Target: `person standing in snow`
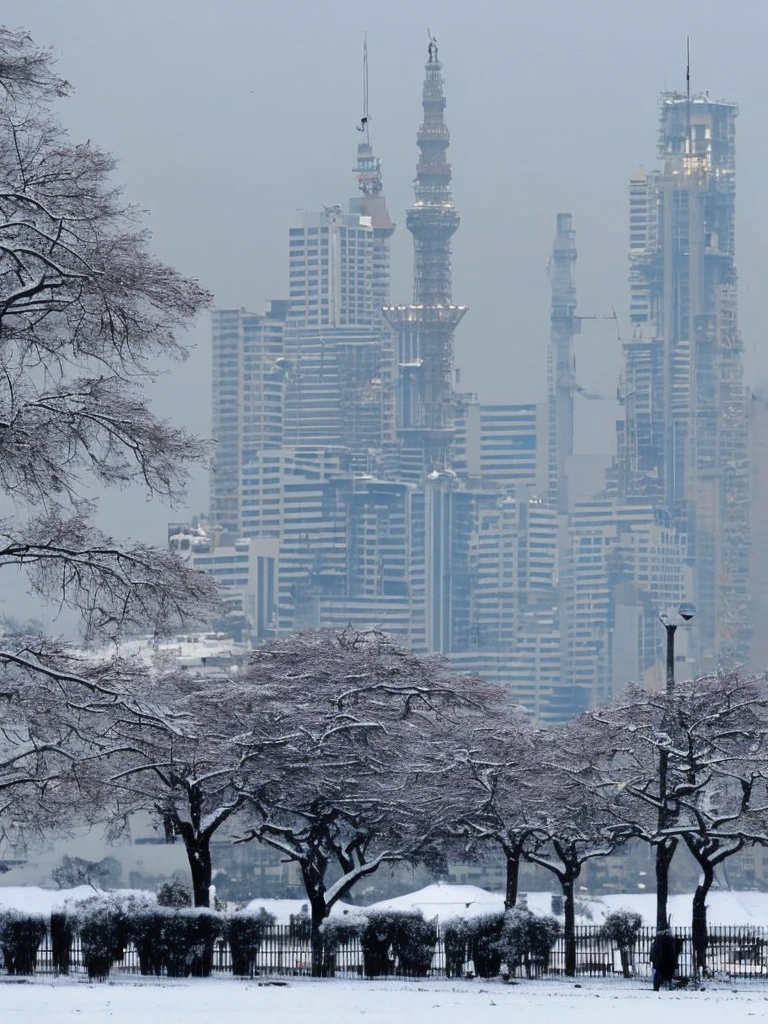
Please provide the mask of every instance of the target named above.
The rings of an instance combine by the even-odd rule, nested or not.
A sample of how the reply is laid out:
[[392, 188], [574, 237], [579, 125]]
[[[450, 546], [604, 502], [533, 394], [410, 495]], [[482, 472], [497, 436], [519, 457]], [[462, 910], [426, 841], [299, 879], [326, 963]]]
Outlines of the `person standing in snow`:
[[653, 969], [652, 974], [654, 991], [658, 991], [663, 983], [667, 984], [671, 983], [678, 965], [678, 948], [674, 938], [668, 929], [660, 929], [655, 937], [651, 946], [649, 958]]

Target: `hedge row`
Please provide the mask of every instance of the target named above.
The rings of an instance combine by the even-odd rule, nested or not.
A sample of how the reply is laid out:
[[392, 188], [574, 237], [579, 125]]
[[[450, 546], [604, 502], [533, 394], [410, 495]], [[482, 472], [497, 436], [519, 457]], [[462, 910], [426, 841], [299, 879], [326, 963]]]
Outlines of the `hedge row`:
[[446, 922], [443, 929], [445, 949], [446, 975], [457, 977], [464, 975], [466, 965], [471, 961], [474, 974], [483, 978], [493, 978], [504, 972], [512, 975], [522, 966], [529, 975], [532, 968], [546, 971], [551, 951], [560, 933], [560, 925], [554, 917], [538, 917], [525, 907], [517, 907], [505, 913], [489, 914], [467, 920], [458, 918]]
[[238, 913], [227, 916], [214, 911], [198, 909], [177, 909], [128, 901], [124, 903], [94, 898], [69, 911], [52, 913], [49, 921], [43, 916], [8, 910], [0, 913], [0, 947], [8, 973], [14, 975], [33, 975], [38, 950], [50, 927], [53, 966], [57, 973], [69, 973], [72, 940], [76, 934], [80, 937], [84, 965], [91, 980], [105, 980], [113, 963], [122, 961], [128, 942], [135, 945], [142, 975], [166, 975], [170, 977], [207, 977], [211, 972], [216, 938], [225, 938], [230, 945], [233, 975], [252, 977], [265, 929], [274, 923], [274, 917], [262, 910], [256, 916]]
[[[233, 975], [252, 978], [266, 929], [274, 924], [274, 917], [262, 910], [255, 916], [240, 912], [227, 915], [211, 910], [166, 907], [130, 899], [124, 902], [93, 898], [68, 911], [53, 912], [49, 922], [42, 916], [10, 911], [0, 912], [0, 946], [9, 974], [33, 974], [38, 948], [50, 927], [53, 966], [57, 973], [69, 972], [72, 939], [79, 934], [84, 964], [91, 980], [105, 980], [113, 964], [122, 960], [129, 942], [136, 948], [141, 974], [174, 977], [207, 977], [211, 973], [216, 939], [223, 938], [230, 944]], [[526, 908], [517, 908], [507, 913], [447, 921], [443, 928], [447, 977], [463, 975], [470, 960], [475, 974], [488, 979], [506, 971], [513, 974], [519, 967], [546, 969], [552, 948], [560, 933], [558, 922], [551, 917], [536, 917]], [[360, 941], [365, 976], [380, 977], [396, 972], [422, 978], [429, 973], [438, 936], [436, 920], [426, 921], [420, 912], [375, 911], [356, 919], [329, 919], [323, 926], [323, 974], [333, 975], [338, 947], [356, 937]]]

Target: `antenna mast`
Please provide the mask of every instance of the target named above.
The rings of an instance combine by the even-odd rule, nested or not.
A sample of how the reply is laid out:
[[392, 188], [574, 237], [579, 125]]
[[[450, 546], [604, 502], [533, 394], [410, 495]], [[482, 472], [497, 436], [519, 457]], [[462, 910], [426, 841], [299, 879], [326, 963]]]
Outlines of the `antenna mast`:
[[691, 160], [694, 157], [691, 127], [691, 89], [690, 66], [690, 38], [688, 35], [686, 38], [686, 135], [686, 144], [688, 151], [688, 156]]
[[363, 58], [363, 111], [360, 126], [365, 135], [365, 142], [369, 143], [369, 99], [368, 66], [367, 32], [364, 35]]

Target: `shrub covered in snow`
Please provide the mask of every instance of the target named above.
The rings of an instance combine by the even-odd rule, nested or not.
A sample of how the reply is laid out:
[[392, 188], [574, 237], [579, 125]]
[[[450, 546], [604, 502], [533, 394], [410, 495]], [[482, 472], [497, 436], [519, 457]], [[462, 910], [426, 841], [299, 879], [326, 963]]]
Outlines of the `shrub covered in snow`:
[[54, 970], [57, 974], [68, 974], [71, 960], [71, 949], [76, 927], [76, 923], [71, 913], [63, 909], [56, 909], [51, 912], [50, 921], [50, 928], [52, 959]]
[[642, 915], [634, 911], [621, 907], [607, 916], [600, 930], [602, 936], [616, 945], [619, 950], [624, 977], [630, 977], [633, 971], [633, 952], [643, 921]]
[[80, 936], [83, 959], [90, 980], [104, 981], [108, 976], [113, 960], [118, 958], [116, 952], [122, 955], [125, 938], [125, 922], [116, 906], [105, 901], [81, 907], [78, 913], [78, 929]]
[[447, 920], [443, 926], [443, 935], [445, 954], [446, 977], [463, 977], [464, 969], [464, 964], [469, 960], [468, 949], [470, 939], [471, 921], [459, 917]]
[[208, 977], [212, 970], [214, 942], [223, 931], [223, 923], [221, 917], [215, 911], [199, 908], [197, 909], [166, 910], [162, 912], [161, 939], [164, 963], [168, 977], [178, 978], [185, 977]]
[[446, 961], [446, 972], [449, 977], [462, 975], [466, 963], [470, 961], [474, 964], [474, 973], [480, 977], [487, 978], [496, 977], [500, 971], [502, 960], [502, 954], [498, 946], [504, 923], [504, 913], [491, 913], [468, 919], [462, 918], [453, 918], [446, 922], [443, 929]]
[[128, 917], [128, 932], [137, 952], [141, 974], [159, 976], [164, 970], [169, 977], [207, 977], [211, 973], [216, 938], [224, 932], [224, 922], [218, 913], [205, 909], [156, 907], [142, 906], [132, 910]]
[[30, 975], [34, 973], [37, 952], [47, 930], [47, 922], [42, 915], [28, 914], [15, 910], [5, 910], [0, 915], [0, 946], [7, 971], [11, 975]]
[[397, 962], [401, 972], [408, 975], [426, 976], [430, 968], [437, 939], [436, 921], [425, 921], [421, 912], [376, 911], [367, 915], [362, 929], [361, 936], [365, 972], [368, 977], [375, 977], [393, 973]]
[[526, 974], [530, 976], [533, 967], [543, 971], [547, 968], [551, 950], [560, 934], [560, 924], [555, 918], [548, 916], [538, 917], [525, 907], [514, 907], [504, 915], [500, 938], [495, 945], [510, 974], [514, 974], [521, 966], [525, 967]]
[[264, 930], [275, 924], [275, 917], [261, 908], [257, 914], [236, 912], [224, 920], [224, 934], [230, 946], [233, 975], [241, 977], [253, 977], [256, 972], [256, 960], [263, 940]]
[[642, 915], [634, 911], [625, 908], [621, 908], [606, 916], [600, 932], [606, 938], [614, 942], [619, 949], [627, 949], [635, 946], [638, 934], [642, 926], [643, 920]]
[[145, 976], [154, 975], [159, 976], [162, 972], [164, 959], [163, 952], [163, 924], [164, 912], [161, 908], [142, 907], [136, 909], [130, 914], [128, 922], [129, 933], [136, 950], [139, 961], [140, 973]]
[[180, 909], [159, 905], [148, 899], [129, 897], [126, 901], [114, 896], [91, 898], [78, 904], [74, 912], [77, 929], [81, 939], [84, 963], [91, 979], [107, 978], [112, 962], [123, 959], [125, 946], [131, 941], [135, 946], [142, 975], [160, 975], [164, 972], [170, 977], [207, 976], [211, 973], [216, 938], [223, 933], [224, 923], [221, 915], [209, 910], [194, 909], [187, 906]]
[[157, 890], [157, 904], [162, 907], [167, 907], [177, 909], [187, 908], [192, 906], [192, 892], [188, 885], [182, 880], [177, 877], [169, 881], [161, 884]]
[[469, 921], [470, 957], [474, 964], [475, 972], [479, 977], [486, 978], [496, 977], [500, 972], [502, 957], [498, 947], [498, 943], [501, 937], [504, 923], [504, 914], [487, 914]]
[[395, 932], [394, 948], [401, 972], [407, 975], [423, 977], [427, 976], [431, 966], [437, 940], [437, 928], [436, 919], [429, 921], [424, 920], [421, 914], [401, 914]]
[[311, 933], [311, 917], [305, 904], [299, 914], [290, 914], [289, 919], [289, 935], [292, 940], [299, 941], [309, 941]]
[[[116, 893], [103, 896], [95, 896], [77, 903], [69, 918], [80, 936], [84, 963], [92, 980], [104, 980], [108, 975], [112, 963], [123, 959], [126, 947], [131, 938], [130, 919], [139, 903], [135, 898], [125, 899]], [[65, 942], [67, 917], [62, 925], [61, 946]]]

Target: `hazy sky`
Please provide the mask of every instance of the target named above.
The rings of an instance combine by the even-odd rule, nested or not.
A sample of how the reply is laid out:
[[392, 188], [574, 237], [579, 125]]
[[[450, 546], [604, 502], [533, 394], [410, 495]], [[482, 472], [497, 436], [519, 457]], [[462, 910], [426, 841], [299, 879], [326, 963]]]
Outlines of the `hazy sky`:
[[[61, 71], [77, 89], [61, 112], [75, 139], [89, 138], [117, 154], [129, 197], [147, 208], [157, 254], [210, 287], [218, 305], [263, 309], [267, 299], [287, 293], [287, 230], [297, 210], [346, 201], [355, 191], [353, 167], [361, 102], [362, 33], [369, 35], [372, 140], [383, 163], [388, 206], [399, 227], [393, 239], [393, 301], [410, 300], [411, 242], [404, 225], [414, 171], [428, 25], [437, 37], [444, 66], [456, 203], [462, 220], [454, 245], [454, 299], [472, 307], [456, 338], [463, 386], [489, 402], [544, 399], [549, 296], [546, 269], [557, 211], [572, 211], [577, 232], [579, 310], [584, 314], [618, 312], [626, 327], [627, 180], [640, 164], [655, 165], [658, 93], [684, 85], [685, 36], [691, 36], [693, 88], [738, 101], [738, 247], [742, 330], [750, 379], [768, 375], [761, 307], [768, 225], [765, 40], [768, 33], [768, 4], [763, 0], [644, 0], [539, 0], [535, 3], [440, 0], [281, 2], [270, 0], [5, 0], [4, 19], [61, 52]], [[209, 429], [209, 346], [207, 318], [193, 332], [197, 349], [187, 364], [164, 379], [159, 397], [164, 412], [205, 434]], [[586, 324], [577, 349], [578, 376], [583, 385], [612, 396], [622, 363], [613, 322]], [[168, 511], [139, 497], [106, 501], [114, 533], [163, 541]], [[583, 450], [609, 450], [616, 403], [583, 401], [578, 408], [578, 446]], [[193, 511], [205, 508], [208, 482], [202, 474], [190, 493]]]

